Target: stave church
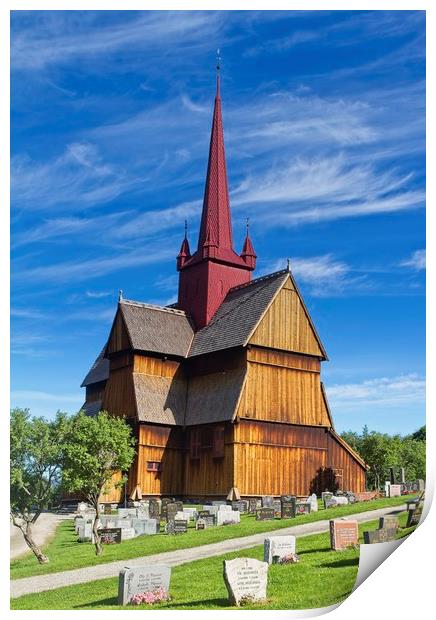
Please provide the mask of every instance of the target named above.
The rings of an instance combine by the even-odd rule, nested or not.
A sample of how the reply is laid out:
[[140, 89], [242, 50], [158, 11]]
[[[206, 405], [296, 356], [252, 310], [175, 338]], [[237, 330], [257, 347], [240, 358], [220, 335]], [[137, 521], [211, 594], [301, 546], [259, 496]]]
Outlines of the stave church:
[[197, 247], [191, 251], [186, 232], [176, 259], [179, 282], [177, 303], [163, 307], [120, 297], [107, 341], [82, 383], [86, 390], [85, 413], [95, 415], [100, 409], [128, 419], [137, 441], [137, 452], [124, 489], [114, 488], [104, 496], [103, 501], [118, 501], [150, 497], [171, 496], [187, 499], [225, 498], [231, 489], [242, 497], [290, 494], [298, 496], [338, 489], [360, 492], [365, 490], [366, 464], [336, 432], [321, 377], [321, 363], [327, 360], [327, 355], [289, 267], [261, 277], [253, 277], [257, 258], [248, 229], [241, 253], [234, 249], [224, 143], [219, 74], [218, 70], [203, 207]]

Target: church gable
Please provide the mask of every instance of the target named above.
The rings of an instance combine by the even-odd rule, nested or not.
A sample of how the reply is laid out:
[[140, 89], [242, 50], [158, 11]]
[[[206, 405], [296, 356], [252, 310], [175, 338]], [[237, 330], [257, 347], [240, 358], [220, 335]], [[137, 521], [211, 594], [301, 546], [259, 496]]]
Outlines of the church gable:
[[250, 344], [308, 355], [312, 355], [327, 360], [327, 356], [300, 294], [290, 273], [288, 277], [274, 298], [248, 340], [248, 344]]
[[108, 356], [112, 353], [129, 350], [133, 347], [132, 346], [126, 326], [122, 313], [119, 305], [113, 324], [105, 351], [105, 356]]

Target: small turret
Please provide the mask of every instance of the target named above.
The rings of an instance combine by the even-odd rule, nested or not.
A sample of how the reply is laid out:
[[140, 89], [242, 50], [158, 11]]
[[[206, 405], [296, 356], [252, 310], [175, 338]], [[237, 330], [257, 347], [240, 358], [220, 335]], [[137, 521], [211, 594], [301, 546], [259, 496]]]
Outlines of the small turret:
[[256, 265], [256, 260], [257, 256], [255, 253], [249, 234], [249, 220], [247, 217], [246, 230], [246, 237], [244, 242], [242, 251], [240, 256], [251, 269], [255, 269]]
[[187, 237], [187, 222], [185, 219], [185, 235], [183, 240], [181, 246], [179, 253], [177, 257], [177, 270], [180, 271], [183, 267], [186, 262], [191, 258], [189, 243]]

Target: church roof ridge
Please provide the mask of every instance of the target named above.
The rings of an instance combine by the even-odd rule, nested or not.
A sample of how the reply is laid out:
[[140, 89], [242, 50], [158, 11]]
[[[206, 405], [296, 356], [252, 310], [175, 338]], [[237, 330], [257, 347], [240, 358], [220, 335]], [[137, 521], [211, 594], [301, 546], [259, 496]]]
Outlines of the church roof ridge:
[[286, 269], [285, 269], [267, 274], [251, 280], [250, 281], [233, 287], [229, 289], [229, 293], [243, 288], [246, 288], [252, 285], [272, 278], [281, 275], [287, 274], [290, 272]]
[[178, 309], [167, 306], [161, 306], [144, 302], [140, 302], [133, 300], [122, 299], [119, 303], [122, 304], [140, 307], [152, 310], [160, 311], [184, 316], [188, 318], [188, 314], [183, 310]]

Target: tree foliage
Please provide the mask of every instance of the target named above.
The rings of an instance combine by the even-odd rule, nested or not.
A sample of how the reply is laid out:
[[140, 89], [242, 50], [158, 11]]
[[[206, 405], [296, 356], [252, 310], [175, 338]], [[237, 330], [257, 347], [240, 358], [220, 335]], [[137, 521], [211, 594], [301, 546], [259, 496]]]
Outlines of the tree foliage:
[[425, 434], [425, 426], [412, 434], [404, 437], [398, 434], [392, 435], [371, 431], [365, 426], [360, 434], [350, 431], [341, 434], [342, 438], [363, 458], [370, 468], [367, 475], [367, 485], [372, 488], [378, 488], [382, 486], [385, 480], [389, 480], [389, 467], [405, 467], [407, 480], [425, 479], [425, 453], [426, 449]]
[[10, 429], [10, 455], [11, 459], [10, 474], [10, 509], [12, 521], [22, 532], [27, 544], [32, 550], [40, 563], [48, 562], [48, 559], [34, 542], [32, 528], [43, 510], [49, 507], [59, 486], [63, 454], [64, 443], [69, 431], [69, 422], [66, 414], [58, 412], [54, 420], [48, 421], [41, 417], [31, 417], [28, 409], [17, 409], [11, 410]]
[[101, 494], [108, 492], [111, 484], [122, 485], [125, 480], [121, 479], [116, 483], [112, 482], [114, 474], [127, 471], [131, 466], [135, 453], [134, 445], [135, 441], [132, 436], [130, 427], [124, 418], [109, 415], [105, 412], [99, 412], [97, 416], [91, 417], [79, 412], [72, 420], [71, 431], [65, 446], [65, 457], [62, 478], [62, 486], [68, 492], [77, 492], [84, 496], [96, 511], [93, 530], [97, 556], [101, 554], [102, 550], [97, 527], [99, 516], [99, 499]]

